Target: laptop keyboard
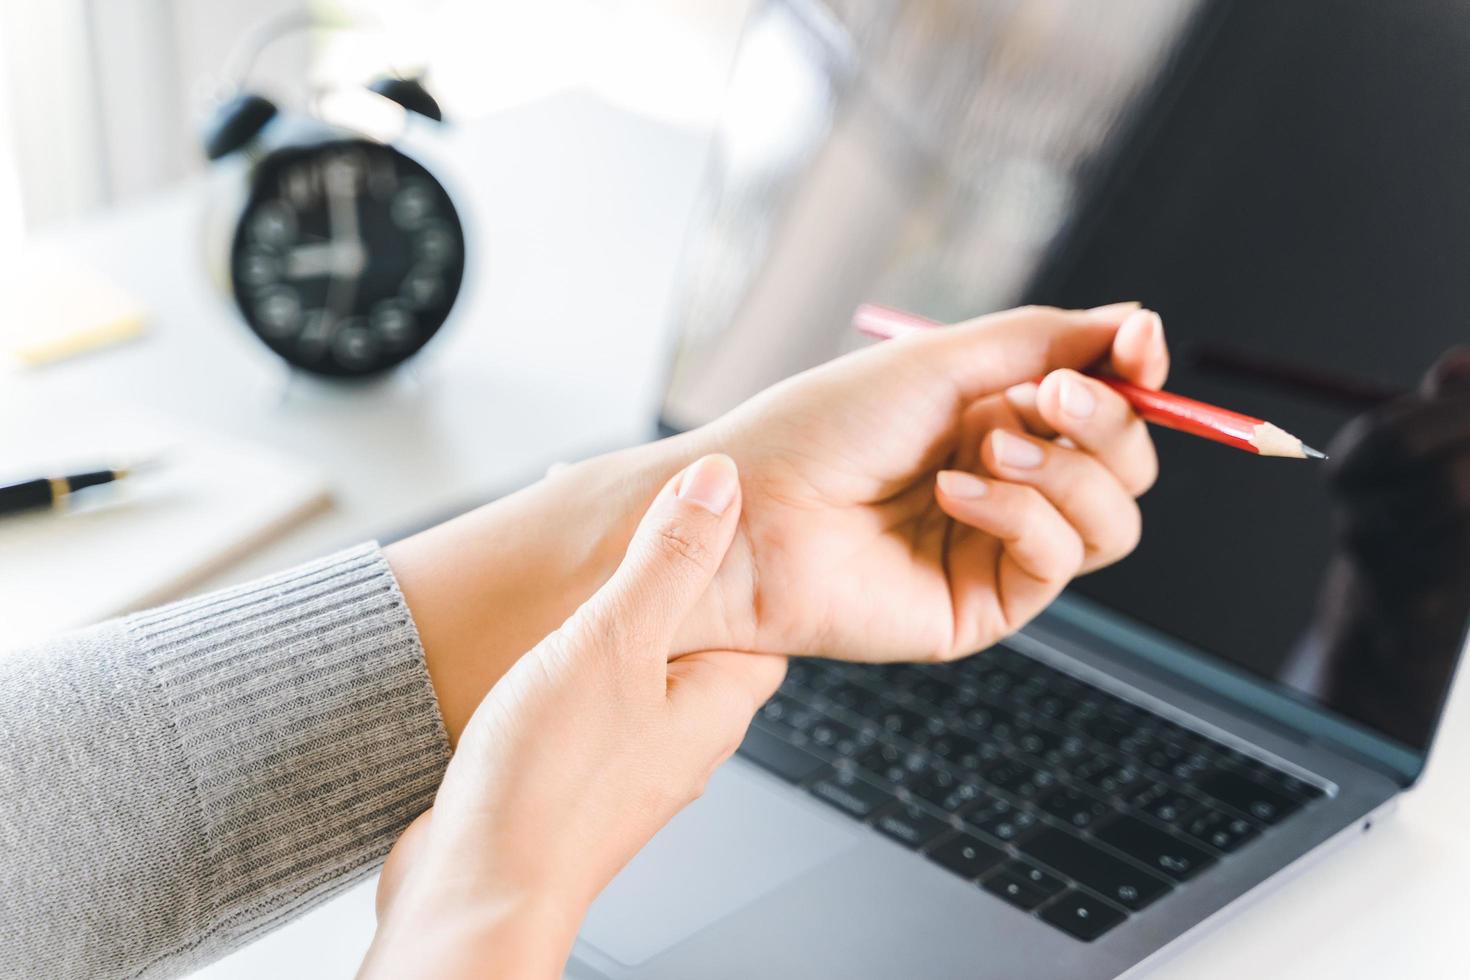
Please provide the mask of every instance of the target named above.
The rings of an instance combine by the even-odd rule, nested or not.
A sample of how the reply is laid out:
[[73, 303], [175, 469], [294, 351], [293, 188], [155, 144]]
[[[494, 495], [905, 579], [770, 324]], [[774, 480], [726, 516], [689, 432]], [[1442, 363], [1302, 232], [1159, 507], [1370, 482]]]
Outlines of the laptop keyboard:
[[739, 751], [744, 757], [990, 893], [1083, 941], [1094, 940], [1227, 857], [1323, 794], [1322, 789], [1213, 739], [1006, 647], [994, 647], [964, 660], [944, 665], [855, 665], [815, 659], [793, 659], [783, 687], [758, 713]]

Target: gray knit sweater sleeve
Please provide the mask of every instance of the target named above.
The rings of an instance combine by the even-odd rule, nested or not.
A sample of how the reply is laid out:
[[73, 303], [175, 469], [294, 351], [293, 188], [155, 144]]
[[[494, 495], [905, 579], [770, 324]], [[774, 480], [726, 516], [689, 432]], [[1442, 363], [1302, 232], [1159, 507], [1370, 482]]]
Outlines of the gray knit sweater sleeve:
[[274, 577], [91, 628], [18, 654], [0, 655], [0, 977], [162, 977], [186, 974], [371, 874], [406, 823], [430, 805], [448, 757], [447, 742], [413, 622], [389, 568], [376, 546], [364, 546]]

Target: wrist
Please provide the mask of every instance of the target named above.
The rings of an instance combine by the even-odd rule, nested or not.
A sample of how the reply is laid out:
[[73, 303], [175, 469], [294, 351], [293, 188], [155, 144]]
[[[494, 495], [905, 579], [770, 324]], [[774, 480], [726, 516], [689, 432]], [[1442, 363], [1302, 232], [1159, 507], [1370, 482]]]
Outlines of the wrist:
[[535, 893], [506, 898], [483, 898], [462, 904], [440, 896], [419, 902], [406, 895], [399, 905], [408, 914], [382, 919], [360, 974], [360, 978], [418, 975], [448, 978], [560, 978], [581, 923], [580, 907]]
[[[585, 537], [586, 552], [579, 559], [582, 599], [587, 597], [609, 579], [626, 554], [639, 522], [662, 487], [680, 471], [704, 455], [724, 450], [714, 429], [706, 427], [663, 440], [589, 460], [558, 472], [554, 478], [564, 511], [574, 512], [594, 501], [596, 532]], [[754, 637], [752, 604], [753, 568], [744, 515], [720, 570], [702, 599], [692, 608], [678, 632], [670, 651], [673, 656], [702, 650], [751, 649]]]
[[[558, 627], [611, 576], [624, 554], [641, 517], [664, 483], [700, 454], [700, 434], [691, 433], [580, 462], [560, 470], [532, 486], [384, 549], [419, 632], [430, 677], [451, 744], [457, 744], [459, 734], [486, 693], [521, 655]], [[696, 635], [709, 636], [711, 631], [701, 628]]]

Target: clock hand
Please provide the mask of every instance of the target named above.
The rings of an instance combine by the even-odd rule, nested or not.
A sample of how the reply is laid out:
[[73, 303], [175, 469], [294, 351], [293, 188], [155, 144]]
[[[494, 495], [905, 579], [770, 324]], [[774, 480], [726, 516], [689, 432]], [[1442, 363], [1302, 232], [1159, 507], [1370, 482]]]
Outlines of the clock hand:
[[333, 241], [343, 241], [361, 244], [357, 208], [357, 187], [351, 170], [346, 164], [334, 161], [329, 167], [327, 178], [327, 191], [329, 214], [330, 234]]
[[359, 259], [354, 269], [334, 269], [328, 287], [324, 315], [329, 314], [335, 318], [328, 326], [322, 345], [327, 346], [333, 342], [355, 299], [365, 257], [361, 243], [358, 223], [355, 182], [349, 169], [345, 164], [334, 161], [328, 165], [326, 177], [329, 229], [332, 244], [348, 246], [355, 249]]
[[288, 279], [305, 279], [329, 276], [347, 278], [357, 277], [362, 273], [366, 259], [365, 251], [360, 243], [355, 241], [329, 241], [298, 246], [287, 253], [284, 274]]

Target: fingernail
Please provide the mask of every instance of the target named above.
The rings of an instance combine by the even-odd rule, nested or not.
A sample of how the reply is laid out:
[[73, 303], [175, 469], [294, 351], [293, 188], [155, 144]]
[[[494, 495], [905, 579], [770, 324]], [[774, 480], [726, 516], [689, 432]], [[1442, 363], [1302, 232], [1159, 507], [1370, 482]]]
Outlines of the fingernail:
[[1013, 386], [1005, 390], [1004, 394], [1007, 401], [1014, 407], [1018, 409], [1027, 410], [1034, 408], [1036, 404], [1038, 386], [1036, 382], [1025, 382]]
[[1086, 384], [1076, 377], [1063, 376], [1060, 386], [1060, 404], [1064, 413], [1075, 418], [1084, 419], [1091, 417], [1095, 409], [1096, 403], [1095, 396]]
[[996, 430], [992, 438], [995, 455], [1003, 465], [1021, 469], [1032, 469], [1041, 465], [1043, 458], [1042, 450], [1035, 444], [1001, 430]]
[[1138, 310], [1142, 304], [1138, 301], [1124, 301], [1090, 308], [1086, 312], [1090, 314], [1104, 315], [1125, 313], [1131, 310]]
[[1139, 350], [1146, 350], [1151, 347], [1162, 348], [1162, 319], [1153, 311], [1140, 309], [1126, 318], [1119, 328], [1117, 341], [1123, 346], [1134, 346]]
[[733, 500], [738, 488], [738, 472], [734, 462], [730, 457], [722, 454], [713, 454], [701, 458], [684, 471], [676, 488], [676, 496], [699, 506], [717, 516], [723, 514]]
[[946, 495], [958, 499], [977, 499], [985, 496], [989, 489], [985, 482], [972, 474], [961, 471], [944, 470], [937, 475], [938, 486]]

